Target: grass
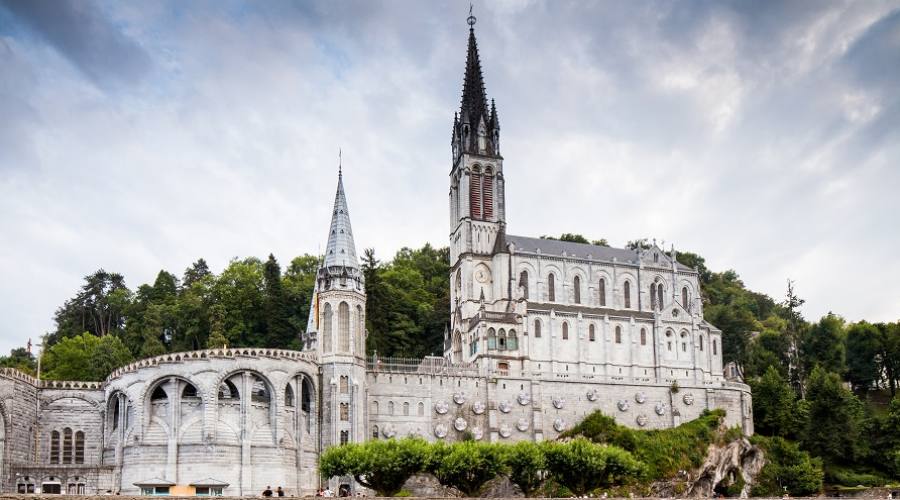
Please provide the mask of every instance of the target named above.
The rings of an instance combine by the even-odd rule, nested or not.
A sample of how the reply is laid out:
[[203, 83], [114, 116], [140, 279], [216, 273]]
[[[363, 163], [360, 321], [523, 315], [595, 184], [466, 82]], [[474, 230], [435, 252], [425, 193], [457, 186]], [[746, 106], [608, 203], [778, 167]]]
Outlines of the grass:
[[695, 469], [702, 464], [707, 455], [709, 445], [720, 439], [724, 441], [726, 437], [733, 438], [740, 435], [740, 431], [727, 431], [724, 437], [717, 432], [725, 415], [724, 410], [706, 411], [698, 418], [672, 429], [652, 430], [636, 430], [617, 424], [614, 419], [599, 412], [595, 412], [587, 417], [580, 423], [560, 436], [561, 438], [583, 436], [595, 442], [616, 445], [630, 452], [647, 466], [647, 479], [653, 481], [673, 477], [680, 471]]

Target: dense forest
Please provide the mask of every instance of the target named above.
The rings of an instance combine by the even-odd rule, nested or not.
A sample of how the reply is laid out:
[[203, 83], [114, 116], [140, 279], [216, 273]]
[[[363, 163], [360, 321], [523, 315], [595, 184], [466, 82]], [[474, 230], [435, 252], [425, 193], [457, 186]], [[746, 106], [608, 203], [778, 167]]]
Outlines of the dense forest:
[[[777, 299], [747, 289], [735, 271], [709, 271], [702, 256], [679, 251], [677, 260], [699, 270], [706, 319], [722, 330], [725, 362], [733, 361], [753, 390], [756, 433], [798, 446], [822, 465], [826, 483], [849, 485], [881, 484], [900, 475], [900, 398], [895, 398], [900, 372], [900, 323], [848, 323], [834, 313], [810, 322], [799, 311], [805, 301], [798, 296], [793, 283], [788, 281], [784, 298]], [[129, 288], [122, 274], [100, 270], [86, 277], [82, 286], [55, 313], [55, 330], [44, 336], [43, 378], [101, 380], [115, 367], [135, 359], [170, 352], [224, 345], [299, 348], [299, 334], [305, 330], [319, 257], [307, 254], [294, 258], [284, 270], [272, 254], [265, 261], [252, 257], [233, 261], [218, 275], [201, 258], [178, 276], [162, 269], [152, 284]], [[426, 246], [419, 249], [402, 249], [388, 261], [380, 262], [372, 249], [365, 250], [362, 265], [367, 287], [367, 351], [385, 356], [417, 357], [441, 353], [444, 328], [449, 316], [449, 249]], [[24, 346], [0, 358], [0, 366], [12, 366], [33, 374], [37, 360]], [[566, 233], [559, 239], [606, 245], [606, 239], [589, 240], [581, 235]], [[647, 246], [647, 239], [628, 242], [629, 247]]]

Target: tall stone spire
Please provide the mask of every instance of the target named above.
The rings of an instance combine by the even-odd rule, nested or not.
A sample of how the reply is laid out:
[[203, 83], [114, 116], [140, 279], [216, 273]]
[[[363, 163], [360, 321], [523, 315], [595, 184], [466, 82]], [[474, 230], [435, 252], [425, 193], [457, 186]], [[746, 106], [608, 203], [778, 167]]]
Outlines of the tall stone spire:
[[466, 22], [470, 25], [466, 63], [460, 109], [459, 113], [454, 118], [452, 143], [454, 152], [454, 162], [461, 153], [470, 153], [491, 156], [499, 156], [499, 123], [495, 106], [492, 100], [492, 105], [489, 110], [479, 54], [474, 29], [476, 18], [472, 15], [470, 6], [470, 14]]
[[358, 262], [346, 198], [342, 178], [342, 172], [339, 168], [338, 182], [328, 240], [324, 261], [324, 268], [342, 267], [358, 269]]

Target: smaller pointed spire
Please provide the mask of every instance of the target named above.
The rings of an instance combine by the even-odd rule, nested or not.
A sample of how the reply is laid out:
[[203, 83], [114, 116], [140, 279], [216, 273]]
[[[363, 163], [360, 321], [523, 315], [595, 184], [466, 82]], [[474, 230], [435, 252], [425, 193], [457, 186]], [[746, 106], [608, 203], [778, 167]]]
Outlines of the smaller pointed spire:
[[348, 207], [343, 185], [342, 172], [342, 165], [339, 165], [339, 175], [328, 241], [326, 248], [324, 267], [342, 266], [358, 268], [358, 262], [350, 220]]

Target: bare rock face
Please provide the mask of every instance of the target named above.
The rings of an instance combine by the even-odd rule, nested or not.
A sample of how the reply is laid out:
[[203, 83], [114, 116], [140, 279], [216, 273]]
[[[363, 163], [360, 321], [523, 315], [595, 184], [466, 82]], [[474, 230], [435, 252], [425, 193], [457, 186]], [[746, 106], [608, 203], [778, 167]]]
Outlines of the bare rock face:
[[747, 498], [755, 479], [766, 463], [763, 450], [753, 445], [745, 438], [732, 441], [724, 446], [714, 444], [710, 446], [707, 457], [697, 474], [697, 479], [692, 482], [686, 492], [688, 496], [710, 498], [718, 486], [731, 486], [742, 483], [740, 498]]

